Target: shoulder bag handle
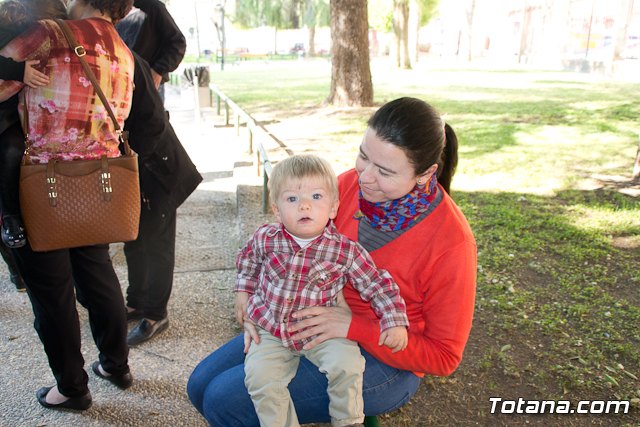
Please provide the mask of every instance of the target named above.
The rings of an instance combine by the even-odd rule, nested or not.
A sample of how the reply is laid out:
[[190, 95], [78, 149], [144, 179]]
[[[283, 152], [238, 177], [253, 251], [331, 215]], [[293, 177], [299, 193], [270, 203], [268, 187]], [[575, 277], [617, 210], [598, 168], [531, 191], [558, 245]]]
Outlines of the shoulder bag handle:
[[119, 125], [110, 105], [97, 81], [97, 79], [84, 58], [86, 52], [84, 47], [78, 43], [67, 23], [63, 20], [59, 19], [55, 19], [55, 21], [61, 29], [70, 46], [78, 58], [87, 76], [90, 80], [97, 94], [101, 100], [113, 123], [121, 143], [123, 143], [125, 148], [125, 154], [129, 156], [133, 154], [129, 144], [127, 132], [123, 132]]

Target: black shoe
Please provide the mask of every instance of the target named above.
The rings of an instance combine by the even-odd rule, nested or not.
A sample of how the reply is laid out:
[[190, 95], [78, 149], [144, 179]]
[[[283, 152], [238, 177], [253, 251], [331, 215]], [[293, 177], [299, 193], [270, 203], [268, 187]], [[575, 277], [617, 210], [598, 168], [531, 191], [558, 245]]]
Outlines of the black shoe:
[[130, 387], [133, 382], [133, 378], [130, 372], [120, 375], [109, 374], [104, 376], [100, 370], [100, 361], [95, 361], [92, 365], [92, 369], [95, 374], [101, 378], [107, 380], [118, 387], [122, 389], [126, 389]]
[[146, 318], [142, 319], [138, 325], [132, 329], [127, 338], [127, 342], [129, 346], [134, 346], [146, 341], [167, 328], [169, 324], [168, 318], [165, 318], [157, 321], [153, 324]]
[[127, 322], [136, 320], [140, 320], [144, 318], [144, 313], [141, 311], [143, 310], [135, 309], [131, 311], [127, 311], [126, 316]]
[[2, 217], [1, 238], [5, 245], [11, 248], [18, 248], [24, 246], [26, 243], [26, 237], [25, 230], [19, 215], [7, 215]]
[[11, 274], [10, 277], [11, 282], [15, 285], [16, 289], [20, 292], [25, 292], [26, 290], [26, 286], [22, 277], [20, 274]]
[[47, 408], [59, 409], [85, 410], [89, 408], [92, 404], [92, 398], [90, 392], [88, 392], [84, 395], [79, 397], [73, 398], [68, 398], [68, 400], [58, 404], [51, 404], [46, 401], [46, 398], [48, 394], [53, 387], [43, 387], [38, 390], [36, 394], [38, 402], [43, 406]]

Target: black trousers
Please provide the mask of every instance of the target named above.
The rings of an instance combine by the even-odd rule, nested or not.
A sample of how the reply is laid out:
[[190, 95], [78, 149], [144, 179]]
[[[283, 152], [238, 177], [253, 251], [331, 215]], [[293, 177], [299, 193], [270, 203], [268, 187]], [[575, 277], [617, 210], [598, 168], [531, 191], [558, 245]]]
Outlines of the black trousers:
[[118, 375], [129, 372], [126, 316], [121, 288], [110, 258], [108, 245], [101, 245], [45, 252], [33, 252], [29, 244], [13, 251], [25, 281], [35, 317], [34, 326], [41, 340], [60, 392], [67, 397], [78, 397], [87, 393], [88, 376], [84, 369], [84, 359], [81, 352], [81, 338], [74, 286], [83, 305], [87, 308], [92, 335], [99, 352], [100, 363], [107, 372]]
[[144, 196], [149, 202], [143, 202], [142, 206], [138, 238], [134, 241], [125, 243], [124, 251], [127, 262], [129, 285], [127, 291], [127, 306], [141, 310], [145, 318], [153, 320], [160, 320], [168, 316], [167, 307], [172, 290], [175, 260], [176, 210], [155, 202], [163, 199], [153, 194], [164, 190], [156, 187], [152, 192], [146, 191]]
[[18, 121], [5, 130], [0, 137], [0, 206], [3, 215], [15, 215], [20, 213], [18, 192], [19, 184], [20, 163], [25, 149], [23, 131]]
[[4, 260], [7, 265], [9, 272], [12, 277], [16, 275], [20, 275], [14, 256], [11, 249], [10, 249], [2, 243], [0, 241], [0, 254]]

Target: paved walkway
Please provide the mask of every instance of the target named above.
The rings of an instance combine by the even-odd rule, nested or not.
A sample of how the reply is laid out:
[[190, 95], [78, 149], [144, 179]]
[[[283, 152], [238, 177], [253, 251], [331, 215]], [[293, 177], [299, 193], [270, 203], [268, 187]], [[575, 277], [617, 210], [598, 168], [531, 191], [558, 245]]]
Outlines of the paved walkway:
[[[37, 389], [54, 383], [43, 349], [33, 327], [33, 314], [26, 294], [16, 292], [4, 264], [0, 265], [0, 393], [0, 427], [29, 426], [207, 426], [204, 421], [187, 400], [185, 389], [187, 378], [194, 367], [203, 357], [240, 331], [233, 320], [233, 300], [234, 256], [239, 246], [265, 217], [260, 214], [260, 188], [241, 185], [237, 193], [233, 167], [243, 156], [233, 128], [223, 126], [221, 117], [216, 117], [212, 109], [201, 109], [199, 119], [194, 118], [193, 90], [183, 89], [181, 93], [168, 87], [167, 107], [171, 112], [171, 120], [183, 143], [204, 177], [204, 181], [178, 212], [176, 272], [173, 292], [169, 307], [170, 325], [168, 330], [152, 340], [130, 350], [130, 364], [136, 381], [128, 391], [122, 391], [94, 375], [88, 366], [98, 357], [92, 340], [85, 310], [79, 307], [85, 362], [94, 403], [91, 409], [82, 413], [47, 410], [38, 404], [34, 395]], [[120, 245], [112, 245], [113, 260], [124, 291], [127, 285], [126, 266]]]

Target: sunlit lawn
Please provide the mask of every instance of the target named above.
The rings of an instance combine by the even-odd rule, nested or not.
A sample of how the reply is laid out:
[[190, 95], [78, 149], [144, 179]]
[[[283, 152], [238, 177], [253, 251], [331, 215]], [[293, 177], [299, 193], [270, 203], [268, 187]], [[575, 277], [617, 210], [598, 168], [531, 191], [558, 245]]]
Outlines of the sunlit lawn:
[[[629, 182], [640, 134], [640, 84], [621, 83], [586, 74], [516, 70], [487, 71], [423, 64], [411, 71], [398, 71], [377, 60], [372, 66], [376, 105], [406, 94], [431, 102], [454, 128], [460, 139], [460, 164], [453, 184], [454, 198], [468, 217], [476, 237], [479, 253], [478, 288], [475, 323], [465, 360], [453, 377], [446, 380], [426, 379], [437, 390], [415, 400], [433, 408], [430, 417], [408, 408], [391, 416], [387, 424], [404, 425], [426, 420], [444, 424], [461, 419], [469, 421], [487, 414], [489, 396], [549, 399], [625, 399], [633, 401], [636, 409], [631, 416], [611, 418], [611, 425], [637, 425], [640, 385], [640, 194]], [[328, 61], [295, 61], [288, 63], [246, 64], [219, 71], [212, 66], [212, 81], [250, 114], [277, 122], [284, 128], [297, 117], [311, 116], [317, 125], [305, 136], [354, 154], [369, 116], [375, 108], [333, 109], [322, 104], [329, 91], [330, 67]], [[452, 410], [452, 401], [468, 402]]]

